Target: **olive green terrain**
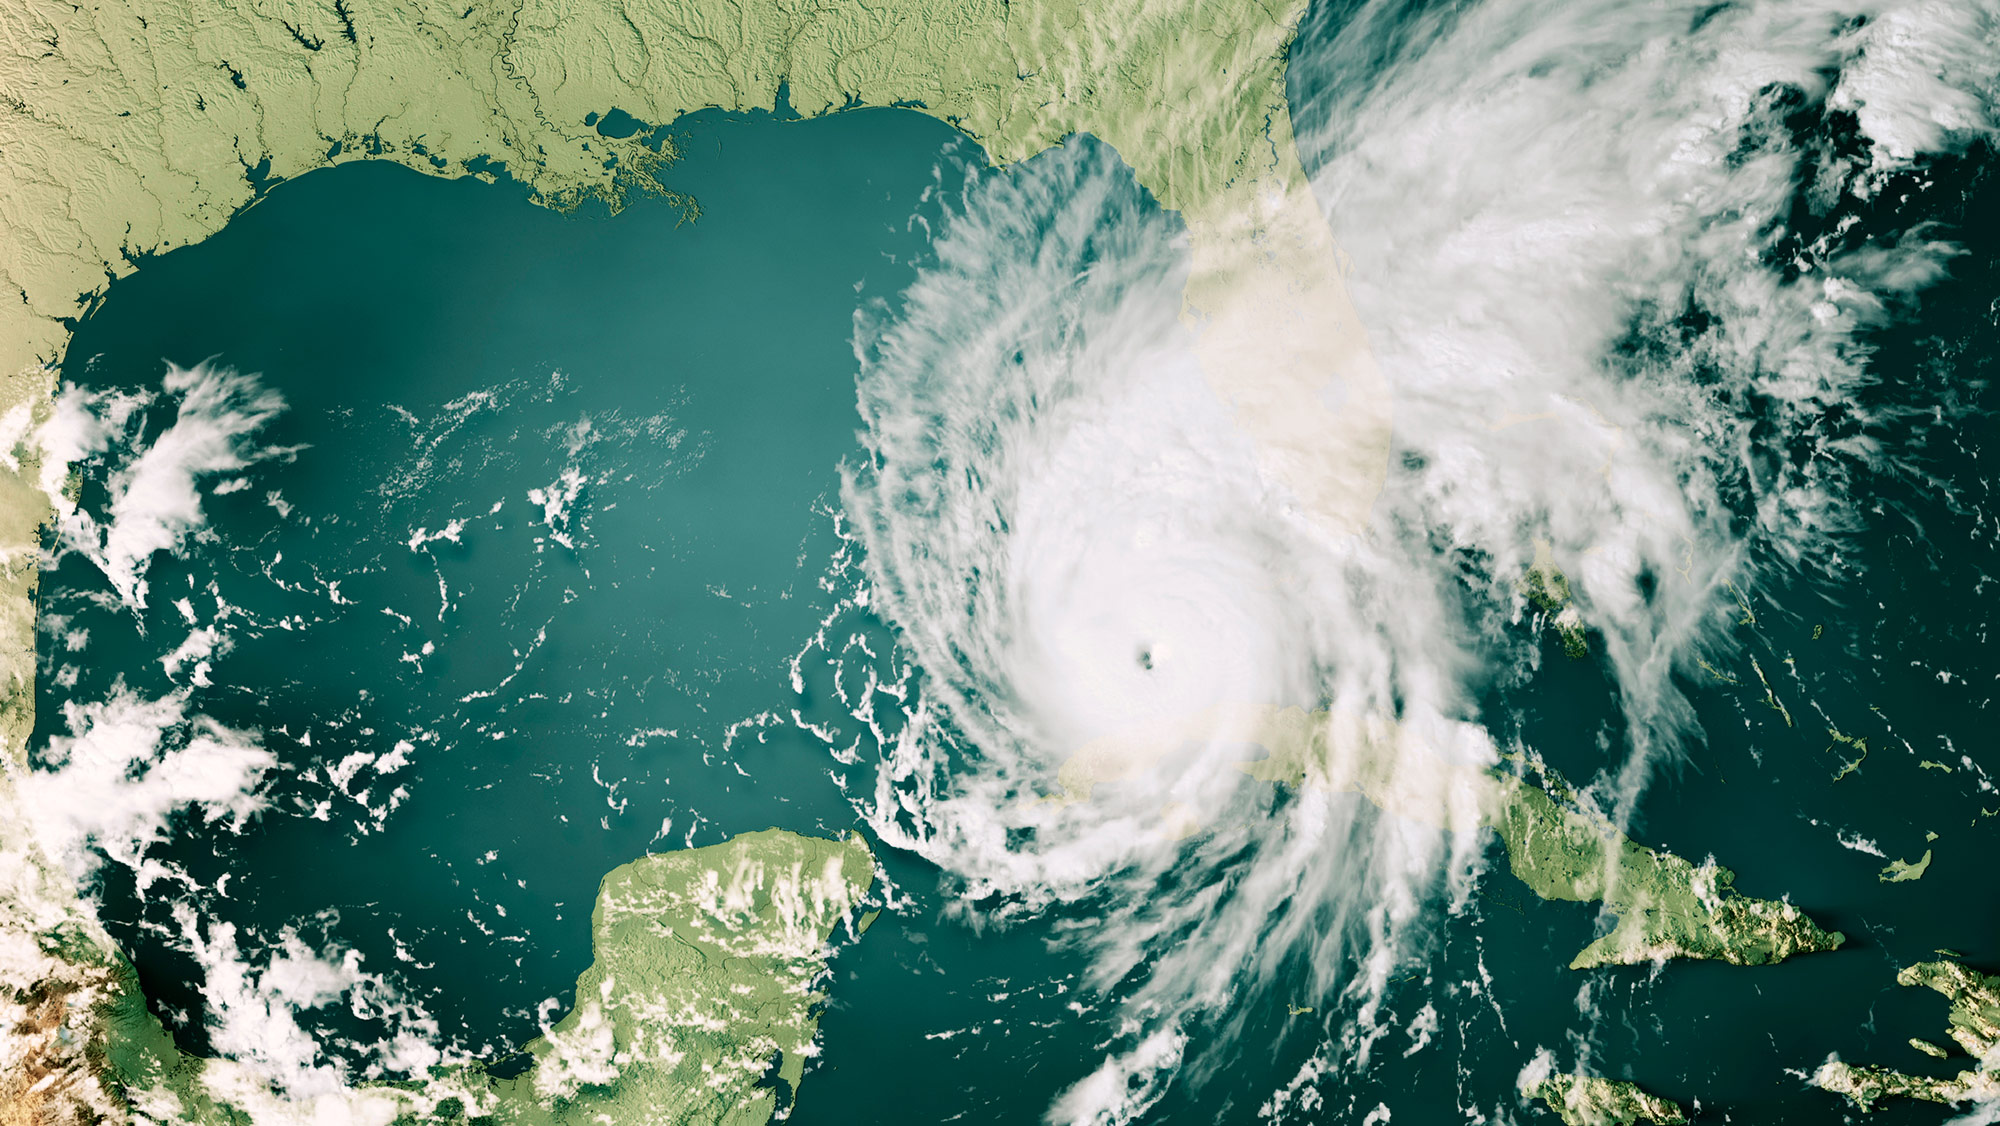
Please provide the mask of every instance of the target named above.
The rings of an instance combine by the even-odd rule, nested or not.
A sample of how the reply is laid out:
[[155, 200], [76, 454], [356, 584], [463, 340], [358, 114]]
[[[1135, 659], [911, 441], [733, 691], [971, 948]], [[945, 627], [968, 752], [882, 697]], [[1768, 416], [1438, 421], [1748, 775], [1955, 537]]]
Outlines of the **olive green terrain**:
[[[772, 829], [702, 848], [648, 855], [605, 876], [593, 912], [593, 962], [578, 979], [574, 1008], [523, 1049], [531, 1064], [512, 1078], [495, 1079], [480, 1062], [440, 1068], [427, 1080], [363, 1086], [341, 1100], [345, 1113], [407, 1123], [467, 1120], [526, 1126], [601, 1122], [687, 1126], [761, 1126], [792, 1099], [813, 1044], [829, 943], [843, 924], [854, 927], [856, 906], [873, 882], [873, 858], [859, 838], [830, 841]], [[241, 1083], [229, 1064], [184, 1055], [147, 1005], [129, 961], [73, 931], [50, 954], [70, 984], [57, 1000], [67, 1032], [48, 1039], [78, 1046], [73, 1059], [38, 1061], [37, 1076], [72, 1075], [90, 1104], [116, 1117], [128, 1105], [162, 1121], [221, 1126], [252, 1122], [273, 1097], [259, 1085]]]
[[[1881, 1100], [1899, 1097], [1949, 1104], [1975, 1099], [1989, 1103], [2000, 1100], [2000, 975], [1985, 976], [1951, 958], [1909, 966], [1898, 972], [1898, 984], [1925, 987], [1944, 995], [1950, 1003], [1948, 1035], [1969, 1058], [1972, 1066], [1947, 1079], [1912, 1075], [1888, 1067], [1849, 1064], [1832, 1057], [1809, 1079], [1816, 1087], [1847, 1096], [1861, 1112], [1871, 1111]], [[1950, 1058], [1949, 1051], [1912, 1037], [1912, 1048], [1937, 1058]]]
[[1523, 1092], [1529, 1097], [1544, 1101], [1566, 1126], [1633, 1126], [1642, 1120], [1661, 1126], [1681, 1126], [1689, 1121], [1685, 1113], [1675, 1102], [1647, 1093], [1629, 1081], [1554, 1073]]
[[999, 163], [1020, 160], [1086, 130], [1114, 146], [1167, 208], [1198, 208], [1260, 172], [1296, 170], [1283, 84], [1284, 53], [1303, 0], [1070, 3], [898, 0], [870, 4], [585, 0], [331, 0], [98, 0], [20, 0], [0, 15], [0, 294], [0, 372], [59, 362], [71, 323], [106, 286], [147, 257], [206, 238], [273, 184], [345, 160], [390, 160], [438, 176], [510, 174], [554, 207], [652, 189], [674, 150], [647, 130], [609, 137], [590, 124], [614, 109], [659, 126], [704, 107], [771, 108], [785, 83], [792, 104], [808, 116], [860, 105], [906, 105], [964, 129]]
[[1701, 865], [1633, 842], [1610, 820], [1583, 807], [1569, 788], [1543, 770], [1540, 784], [1521, 774], [1437, 761], [1431, 752], [1408, 755], [1387, 727], [1341, 739], [1343, 726], [1329, 712], [1288, 708], [1267, 715], [1256, 738], [1268, 756], [1241, 764], [1243, 772], [1264, 781], [1357, 792], [1387, 812], [1460, 830], [1491, 828], [1505, 847], [1511, 871], [1541, 899], [1601, 903], [1616, 925], [1571, 960], [1572, 969], [1688, 958], [1718, 960], [1740, 965], [1770, 964], [1794, 955], [1838, 948], [1844, 936], [1823, 930], [1793, 904], [1744, 896], [1733, 889], [1734, 873], [1712, 862]]
[[1738, 965], [1772, 964], [1794, 955], [1836, 949], [1844, 939], [1839, 932], [1825, 932], [1793, 904], [1747, 897], [1733, 889], [1734, 873], [1712, 862], [1700, 864], [1632, 842], [1603, 819], [1558, 802], [1538, 786], [1512, 777], [1498, 781], [1498, 812], [1492, 823], [1507, 848], [1510, 868], [1539, 898], [1601, 903], [1616, 919], [1614, 929], [1582, 950], [1569, 964], [1572, 969], [1660, 960], [1677, 957], [1719, 960]]
[[761, 1125], [791, 1099], [812, 1049], [827, 943], [873, 882], [873, 859], [858, 836], [835, 842], [769, 829], [705, 848], [653, 855], [615, 869], [603, 881], [592, 917], [594, 962], [577, 980], [575, 1008], [526, 1049], [535, 1064], [518, 1078], [494, 1082], [493, 1116], [506, 1124], [628, 1123]]

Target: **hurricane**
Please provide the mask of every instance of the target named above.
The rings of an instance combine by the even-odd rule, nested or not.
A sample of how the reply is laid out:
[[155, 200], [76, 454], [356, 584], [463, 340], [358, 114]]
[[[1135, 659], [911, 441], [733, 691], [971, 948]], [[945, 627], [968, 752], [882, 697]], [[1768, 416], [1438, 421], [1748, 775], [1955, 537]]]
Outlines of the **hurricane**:
[[[498, 61], [368, 135], [294, 137], [325, 175], [217, 142], [238, 216], [211, 176], [157, 240], [79, 192], [92, 232], [126, 231], [125, 260], [67, 321], [42, 281], [21, 312], [72, 354], [0, 386], [6, 683], [0, 728], [0, 1086], [85, 1121], [390, 1123], [1343, 1122], [1682, 1120], [1806, 1122], [1889, 1095], [1970, 1105], [1968, 1121], [1997, 1121], [1992, 961], [1988, 596], [1997, 545], [1985, 453], [2000, 359], [1999, 0], [1329, 0], [1282, 10], [928, 5], [813, 78], [807, 21], [844, 46], [876, 8], [774, 9], [733, 98], [657, 62], [713, 46], [701, 27], [503, 17]], [[458, 32], [393, 26], [362, 0], [258, 29], [331, 75], [347, 54], [392, 68], [364, 106]], [[265, 94], [263, 67], [201, 59], [202, 93], [152, 75], [204, 115]], [[1950, 998], [1949, 1046], [1906, 1034], [1924, 987]], [[77, 273], [66, 213], [43, 240], [61, 286]], [[481, 91], [488, 71], [534, 108], [511, 118]], [[326, 231], [365, 231], [367, 253], [325, 254]], [[36, 101], [20, 122], [71, 124]]]
[[[1176, 217], [1151, 205], [1114, 155], [1083, 138], [1020, 169], [972, 174], [903, 301], [863, 312], [857, 333], [866, 456], [849, 471], [841, 498], [866, 553], [864, 598], [892, 624], [923, 685], [908, 728], [882, 746], [863, 806], [882, 838], [937, 862], [961, 912], [992, 925], [1066, 908], [1062, 942], [1089, 952], [1095, 987], [1117, 995], [1129, 1021], [1098, 1069], [1049, 1109], [1050, 1122], [1131, 1122], [1177, 1080], [1199, 1084], [1228, 1056], [1252, 999], [1296, 972], [1341, 1003], [1318, 1013], [1335, 1067], [1366, 1066], [1390, 974], [1420, 962], [1441, 918], [1464, 912], [1488, 852], [1444, 813], [1454, 799], [1434, 766], [1535, 754], [1495, 690], [1528, 679], [1543, 659], [1530, 575], [1564, 575], [1568, 631], [1606, 659], [1619, 716], [1581, 796], [1623, 826], [1650, 781], [1703, 738], [1680, 680], [1734, 645], [1727, 628], [1751, 591], [1835, 571], [1854, 534], [1857, 479], [1896, 468], [1879, 436], [1928, 408], [1878, 393], [1870, 335], [1953, 269], [1951, 234], [1896, 214], [1934, 165], [1991, 139], [1997, 12], [1978, 4], [1534, 4], [1489, 0], [1470, 6], [1368, 3], [1317, 9], [1290, 62], [1301, 144], [1393, 408], [1386, 482], [1358, 535], [1330, 535], [1259, 461], [1190, 347], [1205, 326], [1180, 304], [1186, 267]], [[1392, 772], [1418, 787], [1417, 804], [1386, 813], [1354, 794], [1277, 790], [1250, 777], [1260, 715], [1297, 707], [1390, 750]]]

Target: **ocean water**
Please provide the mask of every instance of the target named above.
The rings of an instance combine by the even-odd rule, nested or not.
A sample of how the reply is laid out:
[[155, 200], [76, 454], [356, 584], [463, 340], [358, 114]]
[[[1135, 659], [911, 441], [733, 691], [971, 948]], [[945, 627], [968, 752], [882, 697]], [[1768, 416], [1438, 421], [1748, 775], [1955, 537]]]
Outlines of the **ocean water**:
[[[1983, 716], [2000, 673], [1987, 638], [1997, 560], [1987, 448], [2000, 329], [1994, 151], [1972, 128], [1871, 164], [1890, 134], [1841, 104], [1824, 68], [1866, 69], [1846, 13], [1815, 10], [1763, 60], [1738, 58], [1763, 9], [1671, 12], [1600, 37], [1586, 5], [1564, 15], [1491, 2], [1443, 16], [1419, 6], [1318, 4], [1294, 52], [1291, 92], [1309, 170], [1355, 263], [1357, 299], [1398, 395], [1398, 441], [1370, 555], [1323, 559], [1276, 517], [1245, 532], [1230, 444], [1212, 433], [1177, 313], [1183, 232], [1089, 139], [1001, 172], [939, 122], [885, 109], [808, 122], [704, 113], [674, 128], [686, 157], [666, 174], [703, 214], [651, 199], [618, 214], [551, 215], [518, 191], [356, 163], [281, 186], [217, 237], [145, 265], [80, 324], [63, 376], [103, 409], [139, 394], [125, 440], [83, 468], [83, 510], [105, 513], [116, 482], [177, 418], [209, 434], [248, 414], [242, 394], [205, 414], [161, 387], [167, 364], [255, 374], [285, 408], [230, 440], [246, 464], [202, 477], [204, 523], [150, 563], [143, 610], [83, 553], [44, 577], [38, 744], [64, 736], [72, 709], [154, 699], [258, 737], [281, 763], [257, 784], [269, 807], [240, 831], [183, 817], [147, 868], [103, 867], [102, 912], [184, 1046], [199, 1053], [293, 1020], [355, 1078], [393, 1072], [396, 1031], [498, 1056], [529, 1040], [587, 962], [595, 881], [632, 857], [766, 827], [867, 833], [887, 875], [885, 916], [834, 959], [820, 1050], [791, 1119], [804, 1123], [1551, 1121], [1513, 1093], [1538, 1050], [1744, 1124], [1834, 1122], [1846, 1107], [1801, 1079], [1829, 1055], [1947, 1075], [1904, 1040], [1943, 1037], [1943, 1001], [1894, 986], [1894, 970], [1944, 947], [2000, 970], [2000, 801]], [[1745, 894], [1792, 898], [1849, 945], [1773, 967], [1564, 968], [1602, 926], [1592, 906], [1535, 901], [1488, 842], [1465, 858], [1352, 800], [1235, 784], [1188, 839], [1035, 804], [1063, 750], [1035, 744], [1047, 636], [1123, 645], [1131, 622], [1170, 632], [1229, 622], [1215, 650], [1310, 664], [1335, 703], [1342, 674], [1384, 659], [1402, 723], [1475, 724], [1498, 749], [1530, 749], [1627, 818], [1636, 839], [1732, 867]], [[1643, 135], [1685, 95], [1729, 88], [1730, 174], [1644, 213], [1660, 174], [1592, 129]], [[1576, 661], [1521, 608], [1512, 577], [1532, 539], [1551, 539], [1587, 600], [1592, 655]], [[1170, 538], [1091, 586], [1096, 529], [1121, 529], [1165, 495]], [[1166, 557], [1229, 576], [1200, 607], [1142, 602]], [[1826, 316], [1792, 299], [1813, 268], [1857, 280]], [[1484, 444], [1536, 411], [1558, 416], [1525, 447]], [[1885, 863], [1935, 853], [1919, 882], [1881, 883]], [[1469, 58], [1466, 102], [1422, 69]], [[1891, 1104], [1871, 1122], [1941, 1122], [1945, 1109]], [[295, 1077], [315, 1063], [310, 1045], [260, 1062]], [[1712, 251], [1737, 215], [1756, 254]], [[1584, 302], [1546, 277], [1616, 298]]]
[[[63, 732], [62, 701], [104, 697], [116, 681], [149, 698], [194, 679], [193, 661], [170, 676], [158, 660], [191, 631], [175, 600], [226, 633], [190, 709], [263, 736], [285, 764], [270, 813], [241, 837], [193, 832], [166, 854], [206, 886], [231, 875], [210, 916], [265, 936], [294, 925], [358, 952], [370, 967], [403, 967], [450, 1037], [515, 1045], [533, 1034], [535, 1004], [564, 990], [589, 957], [589, 914], [599, 876], [633, 857], [776, 824], [825, 835], [854, 823], [822, 750], [792, 723], [787, 664], [826, 612], [820, 583], [836, 550], [837, 463], [855, 449], [850, 327], [857, 302], [897, 291], [922, 249], [922, 201], [966, 149], [946, 128], [912, 114], [854, 114], [801, 129], [770, 119], [701, 118], [686, 125], [679, 181], [705, 208], [696, 224], [664, 200], [645, 200], [619, 216], [550, 214], [514, 188], [440, 182], [386, 167], [355, 165], [285, 185], [207, 244], [148, 264], [81, 327], [65, 377], [89, 388], [159, 389], [164, 359], [252, 371], [286, 406], [257, 441], [292, 451], [251, 469], [247, 489], [208, 498], [209, 530], [182, 560], [160, 559], [143, 613], [91, 602], [107, 586], [88, 560], [70, 555], [44, 588], [44, 617], [90, 637], [78, 656], [47, 628], [42, 729]], [[107, 913], [162, 1005], [199, 1014], [196, 968], [171, 932], [170, 895], [137, 900], [129, 873], [112, 872]], [[401, 743], [408, 767], [330, 776], [351, 754], [389, 755]], [[177, 405], [171, 397], [151, 410], [156, 431]], [[191, 1048], [205, 1047], [199, 1019], [183, 1029]]]

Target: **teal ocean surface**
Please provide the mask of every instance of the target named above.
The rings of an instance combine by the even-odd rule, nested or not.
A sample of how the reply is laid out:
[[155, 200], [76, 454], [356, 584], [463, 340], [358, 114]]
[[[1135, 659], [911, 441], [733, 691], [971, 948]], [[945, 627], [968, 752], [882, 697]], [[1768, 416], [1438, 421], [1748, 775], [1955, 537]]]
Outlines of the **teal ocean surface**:
[[[341, 1061], [412, 1020], [435, 1020], [437, 1041], [500, 1057], [537, 1035], [540, 1005], [569, 1006], [599, 877], [628, 859], [773, 826], [820, 835], [861, 829], [878, 753], [924, 700], [892, 627], [854, 602], [863, 557], [842, 505], [842, 470], [866, 463], [856, 388], [875, 324], [892, 323], [967, 188], [1051, 165], [1108, 167], [1109, 193], [1153, 225], [1160, 254], [1177, 255], [1177, 225], [1089, 138], [1016, 169], [988, 173], [978, 148], [918, 113], [869, 109], [809, 122], [706, 112], [673, 127], [685, 157], [666, 174], [700, 218], [661, 198], [563, 216], [532, 205], [517, 185], [448, 182], [361, 162], [280, 185], [215, 238], [144, 264], [80, 324], [62, 378], [85, 389], [158, 392], [166, 363], [253, 372], [286, 406], [256, 437], [279, 451], [203, 497], [209, 525], [179, 555], [154, 558], [144, 612], [122, 608], [101, 572], [73, 553], [43, 579], [37, 744], [65, 731], [65, 703], [187, 690], [190, 710], [261, 737], [280, 760], [265, 812], [240, 834], [190, 820], [154, 854], [197, 885], [106, 866], [101, 911], [184, 1048], [211, 1050], [185, 906], [208, 945], [225, 926], [248, 961], [299, 943], [356, 954], [396, 1000], [306, 1008], [297, 1018]], [[1947, 947], [2000, 972], [2000, 806], [1989, 708], [2000, 669], [1989, 640], [1999, 559], [1989, 455], [2000, 327], [2000, 198], [1991, 151], [1978, 144], [1845, 211], [1793, 213], [1801, 244], [1827, 229], [1883, 237], [1938, 223], [1963, 250], [1940, 280], [1865, 335], [1876, 381], [1819, 425], [1881, 451], [1858, 469], [1835, 566], [1794, 567], [1748, 537], [1741, 620], [1700, 651], [1713, 674], [1676, 675], [1691, 736], [1658, 770], [1632, 827], [1640, 841], [1735, 868], [1744, 893], [1795, 901], [1849, 944], [1770, 968], [1687, 963], [1575, 973], [1565, 966], [1602, 925], [1591, 906], [1535, 900], [1493, 850], [1465, 905], [1437, 916], [1368, 1017], [1383, 1031], [1363, 1064], [1354, 1055], [1360, 993], [1310, 994], [1309, 951], [1279, 952], [1217, 1012], [1184, 1021], [1185, 1063], [1140, 1121], [1168, 1123], [1552, 1121], [1514, 1095], [1517, 1074], [1542, 1047], [1739, 1125], [1835, 1122], [1846, 1105], [1802, 1081], [1828, 1054], [1940, 1076], [1970, 1064], [1915, 1055], [1908, 1037], [1943, 1038], [1944, 1002], [1894, 984], [1895, 969]], [[964, 879], [870, 835], [888, 880], [881, 921], [834, 956], [820, 1049], [789, 1120], [809, 1126], [1032, 1122], [1134, 1036], [1120, 1003], [1141, 990], [1154, 947], [1104, 982], [1084, 941], [1118, 914], [1091, 896], [1028, 910], [964, 898]], [[1529, 745], [1578, 782], [1615, 767], [1629, 747], [1619, 682], [1601, 658], [1567, 659], [1556, 637], [1519, 621], [1497, 625], [1471, 704], [1503, 745]], [[1302, 137], [1327, 131], [1345, 13], [1323, 6], [1309, 20], [1292, 79]], [[1701, 310], [1635, 318], [1618, 363], [1691, 349]], [[853, 684], [867, 674], [890, 686], [873, 731], [853, 714]], [[1767, 458], [1817, 457], [1772, 415]], [[1880, 882], [1886, 860], [1935, 854], [1921, 881]], [[112, 464], [83, 466], [83, 507], [102, 508]], [[1871, 1122], [1942, 1122], [1941, 1108], [1892, 1103]], [[212, 626], [224, 642], [172, 659], [183, 638]], [[1760, 502], [1755, 468], [1729, 497], [1749, 513]], [[177, 409], [170, 395], [146, 407], [155, 434]], [[1253, 799], [1278, 818], [1295, 798], [1274, 790]], [[1802, 135], [1841, 127], [1829, 116], [1792, 122]]]

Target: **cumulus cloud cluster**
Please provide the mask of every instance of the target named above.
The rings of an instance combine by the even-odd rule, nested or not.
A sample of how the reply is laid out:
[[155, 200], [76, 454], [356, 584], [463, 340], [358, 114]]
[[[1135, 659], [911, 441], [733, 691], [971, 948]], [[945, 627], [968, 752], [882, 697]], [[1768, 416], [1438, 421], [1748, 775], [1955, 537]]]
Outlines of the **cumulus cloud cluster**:
[[146, 854], [168, 837], [173, 818], [185, 812], [238, 832], [267, 805], [259, 792], [264, 779], [279, 763], [256, 733], [234, 730], [199, 714], [189, 714], [184, 693], [146, 700], [120, 685], [103, 701], [65, 701], [64, 715], [70, 733], [52, 736], [43, 754], [44, 769], [25, 774], [17, 781], [18, 793], [45, 855], [65, 865], [76, 878], [88, 876], [105, 856], [138, 872], [141, 892], [169, 870]]
[[[297, 926], [286, 926], [268, 940], [202, 917], [201, 905], [222, 888], [204, 888], [184, 869], [158, 854], [186, 818], [237, 833], [269, 810], [268, 784], [283, 766], [255, 732], [236, 730], [191, 710], [186, 690], [149, 700], [120, 685], [101, 701], [67, 701], [63, 709], [69, 733], [51, 736], [39, 769], [17, 775], [11, 799], [40, 856], [59, 863], [84, 887], [107, 860], [131, 869], [142, 896], [165, 896], [175, 924], [169, 944], [191, 957], [202, 971], [197, 984], [206, 1007], [202, 1017], [214, 1052], [234, 1063], [223, 1075], [247, 1092], [266, 1091], [272, 1107], [283, 1110], [288, 1100], [335, 1097], [346, 1091], [354, 1072], [299, 1020], [302, 1013], [336, 1004], [382, 1033], [345, 1046], [369, 1076], [420, 1073], [443, 1058], [436, 1021], [389, 977], [365, 970], [360, 955], [326, 936], [311, 943]], [[17, 866], [25, 858], [9, 851], [5, 862]], [[9, 872], [9, 884], [19, 888], [21, 873]]]
[[[169, 364], [161, 390], [174, 404], [174, 417], [155, 435], [144, 431], [156, 397], [152, 392], [90, 391], [66, 384], [57, 398], [55, 410], [36, 435], [43, 454], [42, 487], [56, 506], [62, 546], [93, 560], [128, 607], [144, 608], [147, 596], [146, 570], [155, 553], [179, 551], [187, 537], [207, 526], [200, 489], [204, 480], [240, 472], [257, 462], [294, 453], [292, 449], [260, 444], [257, 435], [285, 409], [282, 398], [251, 375], [208, 364], [185, 368]], [[118, 459], [105, 480], [110, 495], [101, 516], [77, 505], [65, 495], [65, 477], [76, 463], [107, 456]]]
[[[271, 786], [287, 768], [258, 731], [228, 726], [200, 712], [197, 691], [210, 686], [211, 659], [230, 650], [231, 632], [252, 616], [223, 599], [211, 581], [217, 611], [201, 626], [192, 595], [173, 603], [191, 632], [157, 659], [174, 687], [155, 697], [118, 679], [101, 698], [71, 697], [60, 705], [64, 728], [38, 749], [33, 769], [15, 773], [6, 792], [8, 832], [0, 834], [1, 881], [24, 913], [39, 899], [90, 890], [106, 862], [130, 869], [141, 897], [166, 900], [173, 920], [167, 942], [195, 961], [210, 1045], [227, 1063], [206, 1071], [206, 1082], [267, 1121], [365, 1112], [350, 1085], [355, 1077], [419, 1073], [441, 1060], [437, 1023], [390, 978], [364, 969], [360, 955], [333, 939], [329, 919], [318, 920], [316, 941], [295, 925], [268, 936], [208, 918], [203, 907], [223, 895], [228, 876], [206, 887], [161, 848], [192, 823], [234, 835], [273, 811]], [[99, 568], [116, 604], [136, 613], [147, 607], [147, 571], [160, 552], [181, 555], [208, 527], [204, 495], [242, 491], [255, 463], [296, 453], [261, 440], [285, 402], [255, 377], [205, 363], [188, 369], [169, 364], [158, 389], [89, 390], [66, 384], [43, 421], [24, 410], [0, 420], [0, 440], [17, 469], [21, 449], [40, 457], [40, 483], [57, 509], [55, 555], [77, 552]], [[383, 778], [405, 764], [414, 745], [402, 741], [386, 754], [357, 754], [328, 770], [330, 785], [366, 804], [348, 788], [365, 767]], [[374, 1030], [337, 1058], [303, 1014], [336, 1006]], [[72, 654], [88, 650], [90, 636], [60, 620], [47, 623]], [[36, 865], [58, 864], [68, 882], [31, 894]], [[104, 482], [103, 496], [71, 492], [70, 474], [85, 471]], [[399, 788], [373, 816], [385, 817], [405, 795]], [[325, 802], [301, 812], [324, 816]], [[74, 685], [73, 670], [56, 681]]]
[[408, 1001], [394, 983], [363, 968], [361, 955], [326, 939], [309, 943], [296, 927], [285, 927], [259, 952], [244, 951], [235, 925], [203, 921], [191, 905], [177, 904], [174, 912], [187, 950], [204, 970], [201, 984], [211, 1045], [216, 1054], [299, 1100], [346, 1092], [353, 1076], [345, 1066], [329, 1059], [320, 1038], [299, 1023], [301, 1012], [343, 1004], [355, 1017], [381, 1024], [387, 1034], [376, 1043], [349, 1045], [374, 1060], [366, 1070], [371, 1077], [385, 1072], [420, 1075], [442, 1060], [437, 1024], [421, 1006]]

